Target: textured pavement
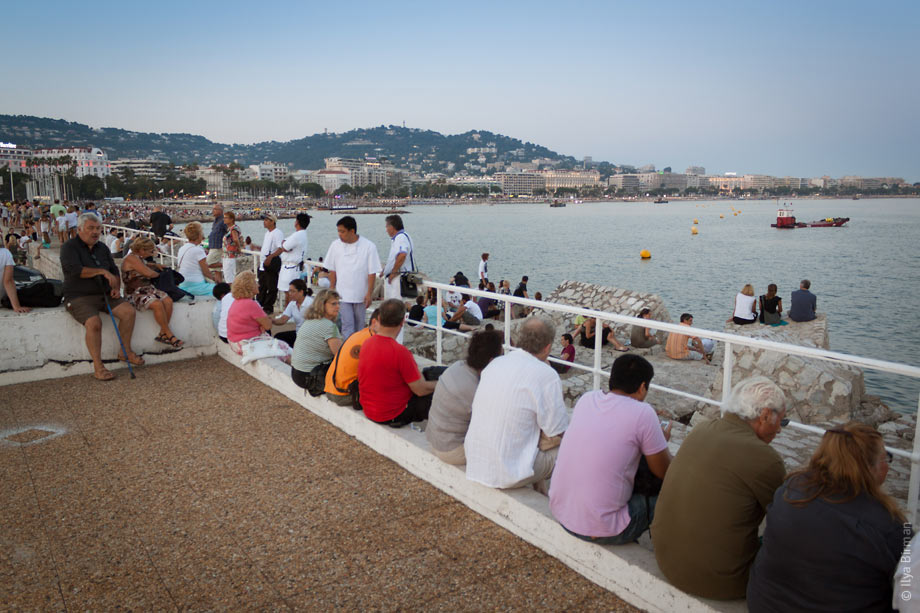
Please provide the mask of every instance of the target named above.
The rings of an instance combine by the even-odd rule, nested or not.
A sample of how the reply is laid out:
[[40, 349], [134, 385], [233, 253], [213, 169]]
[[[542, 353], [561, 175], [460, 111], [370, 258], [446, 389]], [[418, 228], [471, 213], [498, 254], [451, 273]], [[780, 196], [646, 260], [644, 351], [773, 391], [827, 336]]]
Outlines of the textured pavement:
[[3, 610], [424, 610], [428, 611], [535, 610], [635, 611], [616, 597], [387, 460], [219, 358], [212, 357], [141, 368], [135, 381], [119, 370], [116, 382], [100, 383], [86, 376], [0, 387], [0, 591]]

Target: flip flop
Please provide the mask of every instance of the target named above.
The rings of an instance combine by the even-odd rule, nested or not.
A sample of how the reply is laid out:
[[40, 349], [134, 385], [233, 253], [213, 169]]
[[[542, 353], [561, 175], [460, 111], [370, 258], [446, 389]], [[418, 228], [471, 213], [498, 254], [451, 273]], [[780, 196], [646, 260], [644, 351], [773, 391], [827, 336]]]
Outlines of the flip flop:
[[131, 357], [126, 358], [125, 356], [121, 355], [118, 356], [119, 361], [126, 362], [130, 362], [131, 365], [138, 366], [144, 365], [145, 361], [139, 356], [135, 353], [132, 353], [133, 358]]
[[110, 381], [116, 378], [116, 375], [110, 371], [106, 370], [100, 372], [94, 372], [94, 378], [100, 381]]

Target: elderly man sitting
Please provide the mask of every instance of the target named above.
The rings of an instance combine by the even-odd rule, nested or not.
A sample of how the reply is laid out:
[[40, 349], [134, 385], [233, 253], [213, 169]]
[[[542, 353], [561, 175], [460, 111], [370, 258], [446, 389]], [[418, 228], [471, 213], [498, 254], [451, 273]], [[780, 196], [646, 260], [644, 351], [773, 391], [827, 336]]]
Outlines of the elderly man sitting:
[[701, 597], [726, 600], [744, 598], [750, 570], [758, 550], [758, 528], [777, 488], [782, 484], [786, 472], [782, 457], [768, 445], [785, 425], [786, 397], [781, 389], [766, 377], [753, 377], [740, 382], [731, 391], [720, 418], [695, 426], [682, 445], [667, 471], [657, 503], [651, 533], [658, 565], [668, 580], [681, 590]]
[[495, 359], [483, 370], [473, 402], [471, 421], [464, 443], [468, 479], [496, 488], [514, 488], [532, 484], [539, 491], [546, 493], [546, 482], [553, 470], [559, 446], [540, 450], [541, 432], [547, 438], [562, 436], [570, 421], [563, 400], [561, 383], [557, 373], [547, 363], [555, 333], [554, 325], [539, 317], [533, 317], [520, 327], [516, 341], [516, 350]]
[[85, 341], [93, 362], [95, 379], [105, 381], [113, 379], [115, 375], [104, 367], [101, 356], [101, 331], [102, 325], [99, 313], [107, 311], [106, 294], [113, 314], [119, 321], [119, 331], [128, 355], [119, 350], [119, 359], [135, 365], [143, 365], [145, 361], [131, 350], [131, 338], [135, 321], [135, 308], [120, 297], [121, 283], [118, 270], [108, 248], [100, 240], [102, 232], [101, 219], [94, 213], [84, 213], [78, 218], [77, 235], [63, 244], [60, 250], [60, 260], [64, 278], [63, 291], [66, 310], [85, 328]]

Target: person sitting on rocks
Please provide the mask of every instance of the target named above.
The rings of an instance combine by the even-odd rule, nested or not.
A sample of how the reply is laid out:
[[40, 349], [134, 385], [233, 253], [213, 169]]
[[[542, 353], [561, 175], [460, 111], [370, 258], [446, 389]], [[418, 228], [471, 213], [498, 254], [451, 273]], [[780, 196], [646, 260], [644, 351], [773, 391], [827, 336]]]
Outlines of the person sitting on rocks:
[[[630, 343], [633, 348], [651, 348], [659, 343], [658, 339], [653, 330], [643, 326], [637, 325], [633, 325], [631, 329]], [[637, 315], [638, 318], [645, 319], [651, 319], [651, 310], [648, 308], [643, 308]]]
[[482, 312], [477, 304], [473, 301], [469, 295], [463, 294], [460, 305], [455, 312], [442, 326], [447, 329], [459, 329], [463, 331], [475, 330], [482, 322]]
[[816, 296], [810, 292], [810, 281], [806, 279], [801, 281], [799, 290], [793, 291], [791, 295], [791, 307], [789, 313], [789, 317], [792, 321], [799, 322], [813, 321], [816, 317]]
[[416, 322], [425, 322], [425, 317], [426, 295], [420, 295], [415, 298], [415, 303], [409, 310], [407, 325], [414, 327], [418, 325]]
[[515, 488], [533, 484], [535, 489], [546, 494], [546, 481], [552, 473], [558, 451], [558, 442], [541, 444], [541, 438], [554, 439], [562, 436], [568, 425], [568, 415], [563, 399], [561, 382], [558, 375], [546, 362], [556, 333], [552, 323], [540, 317], [533, 317], [524, 322], [518, 330], [514, 351], [493, 360], [482, 372], [474, 399], [471, 421], [464, 443], [468, 479], [493, 488]]
[[[895, 500], [882, 489], [893, 456], [886, 451], [881, 433], [869, 425], [851, 422], [827, 430], [807, 466], [791, 475], [774, 495], [768, 512], [763, 542], [752, 567], [747, 588], [747, 606], [752, 613], [771, 611], [889, 611], [892, 604], [892, 577], [912, 530]], [[900, 610], [904, 611], [903, 602], [895, 602]]]
[[746, 284], [739, 293], [735, 296], [733, 316], [730, 321], [737, 325], [753, 324], [757, 319], [756, 302], [754, 289], [751, 284]]
[[750, 568], [758, 551], [758, 528], [777, 489], [783, 482], [786, 473], [783, 458], [769, 445], [786, 423], [786, 396], [778, 386], [765, 377], [751, 377], [736, 384], [722, 408], [722, 417], [696, 425], [680, 447], [666, 474], [657, 503], [651, 531], [658, 566], [668, 580], [681, 590], [700, 597], [725, 600], [745, 597]]
[[352, 386], [357, 385], [360, 354], [363, 343], [377, 333], [379, 328], [380, 309], [376, 308], [371, 315], [368, 326], [351, 334], [344, 342], [331, 363], [326, 375], [324, 392], [326, 398], [341, 406], [351, 406], [357, 410], [361, 407], [354, 405]]
[[410, 423], [427, 419], [436, 382], [424, 380], [411, 353], [395, 340], [404, 324], [405, 304], [399, 299], [388, 299], [381, 304], [378, 332], [362, 344], [359, 357], [358, 374], [360, 401], [366, 417], [374, 422], [398, 428]]
[[[484, 319], [498, 318], [502, 312], [495, 298], [489, 297], [480, 297], [477, 302]], [[496, 289], [494, 283], [488, 282], [485, 287], [487, 291], [495, 293]]]
[[[677, 360], [700, 360], [707, 364], [710, 364], [710, 357], [712, 349], [707, 350], [700, 338], [689, 334], [679, 334], [672, 331], [667, 338], [666, 347], [666, 354], [669, 358]], [[691, 327], [693, 322], [693, 316], [688, 313], [683, 313], [680, 317], [680, 325], [684, 326]]]
[[[562, 347], [560, 358], [568, 362], [574, 362], [576, 351], [573, 342], [572, 334], [565, 333], [561, 336], [560, 340]], [[562, 374], [569, 372], [571, 368], [570, 366], [559, 364], [555, 362], [548, 362], [549, 364], [557, 373]]]
[[671, 461], [667, 441], [670, 437], [671, 423], [663, 431], [654, 407], [644, 402], [654, 371], [653, 366], [643, 357], [636, 355], [624, 355], [617, 358], [612, 365], [608, 392], [598, 390], [585, 393], [575, 405], [571, 421], [561, 444], [549, 492], [550, 506], [553, 515], [568, 532], [581, 539], [603, 545], [616, 545], [634, 542], [648, 529], [654, 517], [657, 495], [633, 489], [641, 458], [647, 462], [642, 466], [658, 479], [664, 479]]
[[772, 283], [768, 285], [766, 294], [759, 297], [760, 309], [759, 321], [763, 324], [784, 325], [781, 318], [782, 310], [783, 310], [781, 297], [777, 295], [778, 289], [776, 284]]
[[115, 318], [119, 320], [119, 334], [125, 350], [119, 349], [119, 359], [138, 367], [146, 362], [131, 349], [131, 339], [137, 314], [131, 304], [121, 298], [121, 282], [118, 269], [108, 249], [100, 240], [102, 229], [100, 217], [90, 212], [78, 217], [76, 236], [68, 240], [60, 249], [60, 259], [64, 280], [63, 287], [65, 308], [85, 329], [85, 341], [93, 362], [95, 379], [104, 381], [115, 379], [115, 374], [105, 368], [101, 358], [102, 324], [99, 314], [110, 309]]
[[473, 401], [482, 371], [492, 360], [502, 354], [503, 335], [496, 330], [476, 332], [470, 340], [466, 359], [454, 363], [443, 372], [438, 380], [433, 396], [428, 424], [425, 431], [427, 439], [432, 449], [432, 453], [448, 464], [461, 465], [466, 463], [464, 452], [464, 441], [470, 422]]
[[[575, 320], [576, 326], [572, 333], [573, 337], [578, 336], [580, 345], [586, 348], [595, 349], [596, 324], [597, 320], [593, 318], [586, 318], [582, 316], [577, 316]], [[625, 346], [617, 340], [613, 331], [605, 322], [602, 326], [602, 330], [601, 347], [612, 344], [617, 351], [625, 352], [629, 351], [629, 347]]]

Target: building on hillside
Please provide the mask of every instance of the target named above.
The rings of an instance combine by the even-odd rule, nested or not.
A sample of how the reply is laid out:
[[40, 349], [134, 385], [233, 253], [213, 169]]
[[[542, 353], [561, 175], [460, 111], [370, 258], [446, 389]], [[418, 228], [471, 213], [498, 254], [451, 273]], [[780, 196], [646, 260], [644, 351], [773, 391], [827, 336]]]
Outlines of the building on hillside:
[[409, 182], [409, 174], [407, 170], [397, 168], [384, 158], [374, 158], [360, 159], [333, 157], [324, 159], [327, 170], [336, 170], [348, 172], [348, 183], [354, 187], [364, 187], [370, 185], [375, 185], [381, 190], [391, 189], [395, 190]]
[[501, 183], [502, 190], [505, 195], [516, 196], [532, 196], [536, 190], [546, 190], [546, 185], [545, 178], [542, 173], [530, 172], [521, 172], [517, 173], [497, 173], [493, 176]]
[[247, 176], [252, 177], [250, 180], [258, 180], [269, 181], [277, 183], [283, 182], [289, 175], [289, 168], [284, 164], [272, 162], [264, 162], [261, 164], [249, 166]]
[[541, 172], [545, 181], [545, 189], [549, 192], [553, 192], [560, 188], [573, 188], [578, 189], [588, 187], [596, 187], [600, 185], [600, 173], [596, 170], [546, 170]]
[[53, 148], [37, 149], [32, 151], [31, 162], [27, 167], [25, 171], [36, 179], [54, 175], [65, 174], [72, 168], [76, 177], [95, 176], [103, 179], [111, 175], [111, 164], [103, 150], [95, 147], [71, 147], [67, 148]]
[[149, 159], [119, 159], [111, 161], [111, 168], [112, 172], [123, 177], [130, 174], [136, 177], [143, 177], [158, 181], [164, 180], [170, 167], [168, 162], [160, 160], [147, 158]]

